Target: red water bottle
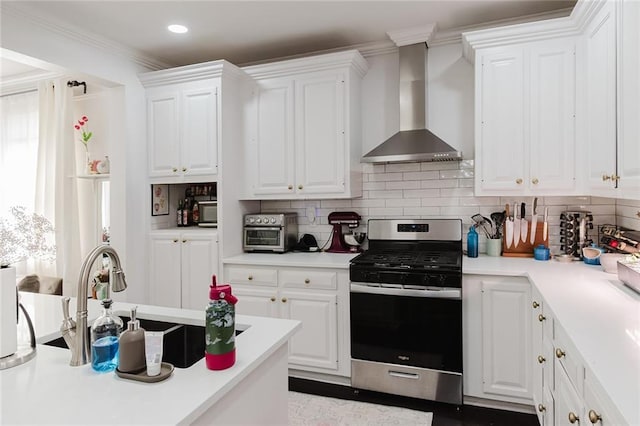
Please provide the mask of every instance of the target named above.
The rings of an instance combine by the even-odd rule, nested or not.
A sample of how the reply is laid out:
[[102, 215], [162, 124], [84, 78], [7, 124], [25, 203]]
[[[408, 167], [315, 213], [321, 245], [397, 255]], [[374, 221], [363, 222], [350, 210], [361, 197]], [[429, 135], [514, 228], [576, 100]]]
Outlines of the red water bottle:
[[235, 306], [237, 299], [232, 293], [231, 288], [228, 284], [217, 286], [216, 281], [216, 276], [213, 274], [209, 297], [210, 299], [206, 312], [206, 316], [205, 323], [206, 327], [205, 342], [206, 346], [205, 353], [206, 365], [208, 369], [215, 370], [220, 370], [228, 368], [234, 364], [236, 359], [235, 340]]

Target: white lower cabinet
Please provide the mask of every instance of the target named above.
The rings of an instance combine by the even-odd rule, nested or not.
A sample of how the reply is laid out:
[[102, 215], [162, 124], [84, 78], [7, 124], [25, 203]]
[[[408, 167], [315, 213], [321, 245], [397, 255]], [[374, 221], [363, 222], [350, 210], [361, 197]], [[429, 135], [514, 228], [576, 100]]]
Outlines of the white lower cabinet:
[[463, 276], [463, 330], [464, 390], [465, 396], [531, 405], [533, 392], [532, 385], [532, 368], [530, 360], [532, 337], [530, 308], [531, 298], [531, 286], [527, 278], [468, 275]]
[[293, 336], [289, 343], [289, 368], [335, 375], [350, 376], [350, 351], [348, 343], [348, 302], [349, 290], [348, 271], [343, 270], [226, 265], [225, 274], [238, 300], [236, 311], [240, 314], [293, 319], [302, 321], [302, 329]]
[[162, 230], [150, 232], [150, 277], [149, 286], [150, 290], [149, 299], [152, 305], [192, 309], [205, 309], [208, 299], [208, 292], [212, 275], [217, 274], [218, 268], [218, 245], [216, 232], [196, 231], [169, 231]]

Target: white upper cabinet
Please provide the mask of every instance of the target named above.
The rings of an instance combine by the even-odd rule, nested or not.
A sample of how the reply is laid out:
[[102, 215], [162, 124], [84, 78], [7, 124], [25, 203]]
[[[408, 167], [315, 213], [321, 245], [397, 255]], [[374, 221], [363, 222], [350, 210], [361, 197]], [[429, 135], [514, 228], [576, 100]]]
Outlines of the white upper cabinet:
[[636, 199], [640, 198], [640, 40], [640, 1], [626, 0], [619, 3], [618, 21], [619, 25], [618, 36], [618, 102], [618, 150], [617, 154], [618, 162], [617, 172], [620, 176], [618, 183], [619, 197]]
[[218, 142], [217, 115], [218, 108], [217, 93], [219, 82], [215, 79], [209, 79], [204, 81], [175, 84], [168, 87], [155, 87], [147, 90], [147, 103], [149, 170], [149, 177], [178, 177], [212, 175], [217, 174], [217, 152]]
[[[217, 180], [220, 165], [221, 141], [223, 133], [223, 122], [227, 121], [226, 126], [242, 128], [235, 115], [235, 110], [223, 111], [222, 92], [224, 91], [228, 99], [239, 98], [238, 86], [234, 81], [239, 76], [247, 78], [241, 70], [226, 61], [215, 61], [141, 74], [139, 77], [147, 92], [148, 173], [153, 182], [179, 183]], [[228, 135], [236, 131], [228, 130]]]
[[361, 173], [360, 84], [367, 67], [366, 60], [356, 50], [250, 67], [243, 69], [256, 80], [252, 104], [247, 110], [245, 124], [247, 131], [246, 144], [246, 199], [353, 198], [361, 195]]
[[574, 38], [560, 39], [483, 49], [477, 51], [476, 68], [476, 139], [475, 143], [476, 161], [476, 195], [527, 194], [566, 194], [575, 191], [575, 53], [576, 43]]
[[616, 164], [616, 41], [615, 18], [615, 3], [604, 3], [602, 8], [590, 23], [585, 32], [586, 46], [586, 118], [585, 123], [588, 146], [587, 155], [587, 166], [588, 170], [587, 183], [590, 190], [604, 189], [609, 190], [615, 186], [617, 181]]

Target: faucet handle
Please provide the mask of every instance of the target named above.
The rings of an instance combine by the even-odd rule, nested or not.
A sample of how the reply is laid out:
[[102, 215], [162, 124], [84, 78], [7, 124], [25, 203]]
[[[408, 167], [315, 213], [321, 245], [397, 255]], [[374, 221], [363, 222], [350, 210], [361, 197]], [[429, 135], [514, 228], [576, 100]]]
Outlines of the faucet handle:
[[74, 320], [70, 317], [69, 310], [70, 297], [65, 297], [61, 300], [62, 304], [63, 318], [63, 322], [61, 326], [61, 330], [69, 330], [75, 328], [76, 325]]

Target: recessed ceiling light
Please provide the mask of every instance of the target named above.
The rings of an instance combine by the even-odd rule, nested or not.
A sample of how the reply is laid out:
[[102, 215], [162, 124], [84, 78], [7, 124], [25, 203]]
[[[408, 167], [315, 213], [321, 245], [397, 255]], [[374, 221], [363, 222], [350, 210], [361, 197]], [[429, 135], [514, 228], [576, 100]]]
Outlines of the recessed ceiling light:
[[188, 28], [185, 26], [177, 24], [172, 24], [167, 27], [169, 31], [173, 32], [174, 33], [184, 33], [188, 32]]

